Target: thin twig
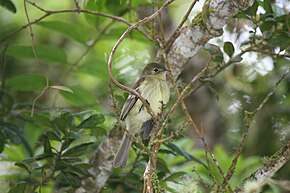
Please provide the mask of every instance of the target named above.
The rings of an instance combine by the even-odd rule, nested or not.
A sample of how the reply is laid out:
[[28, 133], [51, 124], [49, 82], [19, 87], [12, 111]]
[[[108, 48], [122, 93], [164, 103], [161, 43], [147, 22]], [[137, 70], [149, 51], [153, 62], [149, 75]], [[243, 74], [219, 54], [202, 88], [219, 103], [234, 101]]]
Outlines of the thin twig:
[[[47, 17], [51, 15], [57, 14], [68, 13], [84, 13], [99, 16], [111, 19], [126, 24], [127, 26], [131, 26], [132, 24], [127, 21], [123, 18], [121, 17], [115, 16], [101, 12], [87, 10], [81, 9], [80, 10], [76, 9], [57, 10], [54, 11], [50, 10], [43, 10], [45, 9], [41, 10], [45, 13], [44, 15], [40, 17], [35, 20], [30, 22], [30, 24], [27, 24], [22, 26], [13, 32], [6, 36], [0, 40], [0, 44], [9, 39], [24, 29], [41, 21]], [[152, 42], [154, 42], [150, 35], [149, 35], [143, 30], [137, 27], [133, 29], [135, 29], [141, 33], [143, 35], [149, 40]]]
[[287, 75], [289, 73], [289, 69], [290, 69], [289, 67], [283, 74], [280, 78], [276, 83], [275, 85], [265, 97], [258, 107], [252, 112], [246, 112], [247, 117], [246, 118], [246, 125], [241, 139], [238, 145], [237, 150], [235, 153], [234, 158], [228, 171], [226, 177], [223, 182], [222, 184], [222, 188], [224, 188], [228, 183], [234, 172], [238, 159], [240, 155], [241, 154], [245, 139], [246, 139], [249, 129], [254, 118], [254, 115], [262, 109], [265, 105], [269, 99], [274, 93], [277, 88], [282, 81]]
[[191, 4], [187, 11], [182, 20], [177, 27], [166, 43], [165, 50], [165, 52], [168, 52], [171, 47], [173, 43], [179, 35], [180, 34], [180, 30], [181, 28], [188, 18], [188, 17], [196, 3], [197, 3], [198, 0], [194, 0]]

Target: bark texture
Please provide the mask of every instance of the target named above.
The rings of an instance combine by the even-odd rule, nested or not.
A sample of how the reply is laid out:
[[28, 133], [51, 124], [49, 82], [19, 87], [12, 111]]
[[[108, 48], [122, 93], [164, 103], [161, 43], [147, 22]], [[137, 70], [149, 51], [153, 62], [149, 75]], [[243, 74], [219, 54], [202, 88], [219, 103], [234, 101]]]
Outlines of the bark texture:
[[259, 169], [248, 178], [244, 180], [244, 181], [241, 187], [238, 188], [234, 191], [237, 193], [243, 192], [244, 187], [243, 187], [245, 183], [249, 181], [253, 181], [260, 185], [261, 187], [267, 184], [267, 180], [268, 180], [283, 166], [289, 161], [290, 157], [290, 140], [288, 143], [277, 152], [269, 158], [265, 162], [263, 167]]

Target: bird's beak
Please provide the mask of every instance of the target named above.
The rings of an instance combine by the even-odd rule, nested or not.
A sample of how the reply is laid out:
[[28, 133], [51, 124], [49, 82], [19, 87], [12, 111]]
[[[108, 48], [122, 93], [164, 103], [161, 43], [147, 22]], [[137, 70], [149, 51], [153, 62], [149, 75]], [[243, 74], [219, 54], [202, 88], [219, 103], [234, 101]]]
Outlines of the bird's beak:
[[167, 69], [165, 69], [165, 72], [171, 72], [171, 70]]

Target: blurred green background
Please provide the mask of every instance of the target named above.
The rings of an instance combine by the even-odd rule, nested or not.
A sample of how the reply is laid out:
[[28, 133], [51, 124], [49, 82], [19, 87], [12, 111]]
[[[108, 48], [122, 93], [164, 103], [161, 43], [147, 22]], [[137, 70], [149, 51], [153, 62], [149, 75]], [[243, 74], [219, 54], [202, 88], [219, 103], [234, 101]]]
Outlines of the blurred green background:
[[[32, 25], [33, 37], [28, 27], [22, 29], [27, 23], [23, 1], [2, 0], [0, 10], [1, 88], [0, 165], [0, 181], [2, 192], [74, 192], [81, 184], [81, 179], [88, 177], [89, 160], [92, 153], [117, 121], [118, 114], [126, 98], [127, 94], [112, 85], [107, 70], [107, 61], [112, 48], [121, 35], [129, 27], [124, 24], [104, 17], [75, 12], [65, 13], [53, 13]], [[260, 51], [245, 53], [242, 61], [224, 70], [202, 87], [187, 97], [185, 101], [196, 124], [204, 128], [205, 138], [212, 148], [221, 168], [226, 171], [229, 167], [245, 126], [245, 111], [252, 111], [259, 105], [289, 65], [290, 36], [289, 31], [289, 1], [256, 1], [252, 8], [239, 14], [225, 26], [223, 36], [210, 40], [209, 46], [215, 45], [221, 53], [217, 54], [218, 61], [213, 60], [211, 66], [221, 65], [229, 59], [229, 52], [223, 43], [229, 41], [233, 46], [233, 54], [239, 53], [245, 45], [258, 44]], [[162, 145], [158, 161], [158, 175], [161, 187], [170, 192], [208, 192], [216, 182], [221, 183], [223, 179], [215, 165], [211, 163], [212, 168], [208, 170], [202, 142], [195, 135], [192, 128], [186, 126], [181, 135]], [[290, 139], [290, 76], [288, 75], [261, 111], [257, 113], [248, 134], [243, 151], [230, 184], [235, 187], [262, 165], [264, 158], [273, 154]], [[118, 49], [113, 60], [113, 72], [118, 81], [126, 85], [133, 85], [143, 67], [155, 58], [157, 47], [138, 32], [134, 30], [124, 41]], [[85, 0], [76, 2], [83, 9], [103, 12], [111, 15], [120, 16], [133, 23], [153, 11], [153, 6], [161, 5], [163, 1], [119, 0]], [[127, 168], [123, 170], [116, 169], [101, 192], [141, 192], [143, 185], [141, 178], [147, 159], [133, 146]], [[171, 4], [162, 16], [165, 38], [170, 35], [181, 20], [191, 1], [180, 0]], [[203, 50], [191, 59], [185, 70], [180, 75], [178, 84], [181, 88], [195, 76], [206, 64], [209, 57], [209, 50]], [[275, 175], [276, 183], [272, 182], [263, 188], [263, 192], [288, 192], [280, 185], [279, 180], [287, 180], [289, 189], [290, 171], [289, 162]], [[46, 10], [76, 10], [75, 1], [70, 0], [54, 1], [35, 1], [36, 5]], [[169, 135], [186, 120], [182, 112], [180, 108], [171, 118], [164, 134]], [[44, 12], [27, 2], [27, 12], [31, 23], [43, 16]], [[159, 25], [147, 24], [142, 27], [152, 36], [159, 33]], [[186, 26], [202, 8], [204, 1], [199, 1], [190, 15]], [[109, 84], [112, 86], [117, 107], [113, 106]], [[176, 96], [172, 94], [169, 107], [174, 103]], [[33, 52], [32, 46], [32, 36], [37, 57]], [[30, 116], [34, 104], [34, 117]]]

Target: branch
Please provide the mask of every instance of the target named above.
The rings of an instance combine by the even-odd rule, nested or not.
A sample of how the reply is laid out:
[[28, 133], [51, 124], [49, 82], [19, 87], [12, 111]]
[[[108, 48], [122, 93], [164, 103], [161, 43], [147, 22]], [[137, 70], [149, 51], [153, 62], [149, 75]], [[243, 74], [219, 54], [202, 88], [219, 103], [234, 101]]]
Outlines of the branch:
[[[181, 70], [185, 67], [190, 58], [196, 54], [211, 38], [216, 37], [221, 35], [223, 31], [222, 29], [228, 20], [232, 19], [239, 11], [244, 10], [248, 8], [253, 4], [254, 0], [229, 1], [225, 0], [212, 0], [206, 2], [203, 8], [203, 11], [194, 18], [189, 26], [184, 27], [180, 29], [180, 35], [176, 39], [172, 45], [169, 44], [170, 48], [166, 48], [166, 50], [169, 49], [168, 54], [168, 62], [173, 66], [174, 70], [174, 77], [176, 78], [179, 74]], [[162, 58], [160, 51], [157, 58]]]
[[[94, 15], [103, 17], [111, 19], [125, 24], [128, 26], [131, 26], [132, 24], [121, 17], [115, 16], [101, 12], [93, 11], [82, 9], [76, 9], [58, 10], [55, 11], [51, 10], [47, 10], [41, 9], [45, 14], [42, 16], [32, 21], [28, 24], [22, 26], [13, 32], [6, 36], [0, 40], [0, 44], [8, 40], [24, 29], [41, 21], [47, 17], [51, 15], [57, 14], [68, 13], [82, 13]], [[137, 28], [135, 29], [140, 32], [142, 34], [148, 39], [153, 42], [153, 40], [150, 35], [147, 34], [144, 30]]]
[[262, 167], [255, 172], [249, 177], [245, 179], [241, 185], [235, 190], [236, 193], [240, 192], [244, 189], [244, 185], [248, 182], [250, 181], [255, 182], [257, 183], [259, 187], [261, 187], [266, 184], [267, 184], [267, 182], [277, 171], [289, 161], [290, 157], [290, 141], [288, 141], [288, 144], [287, 144], [269, 158], [267, 160], [263, 167]]

